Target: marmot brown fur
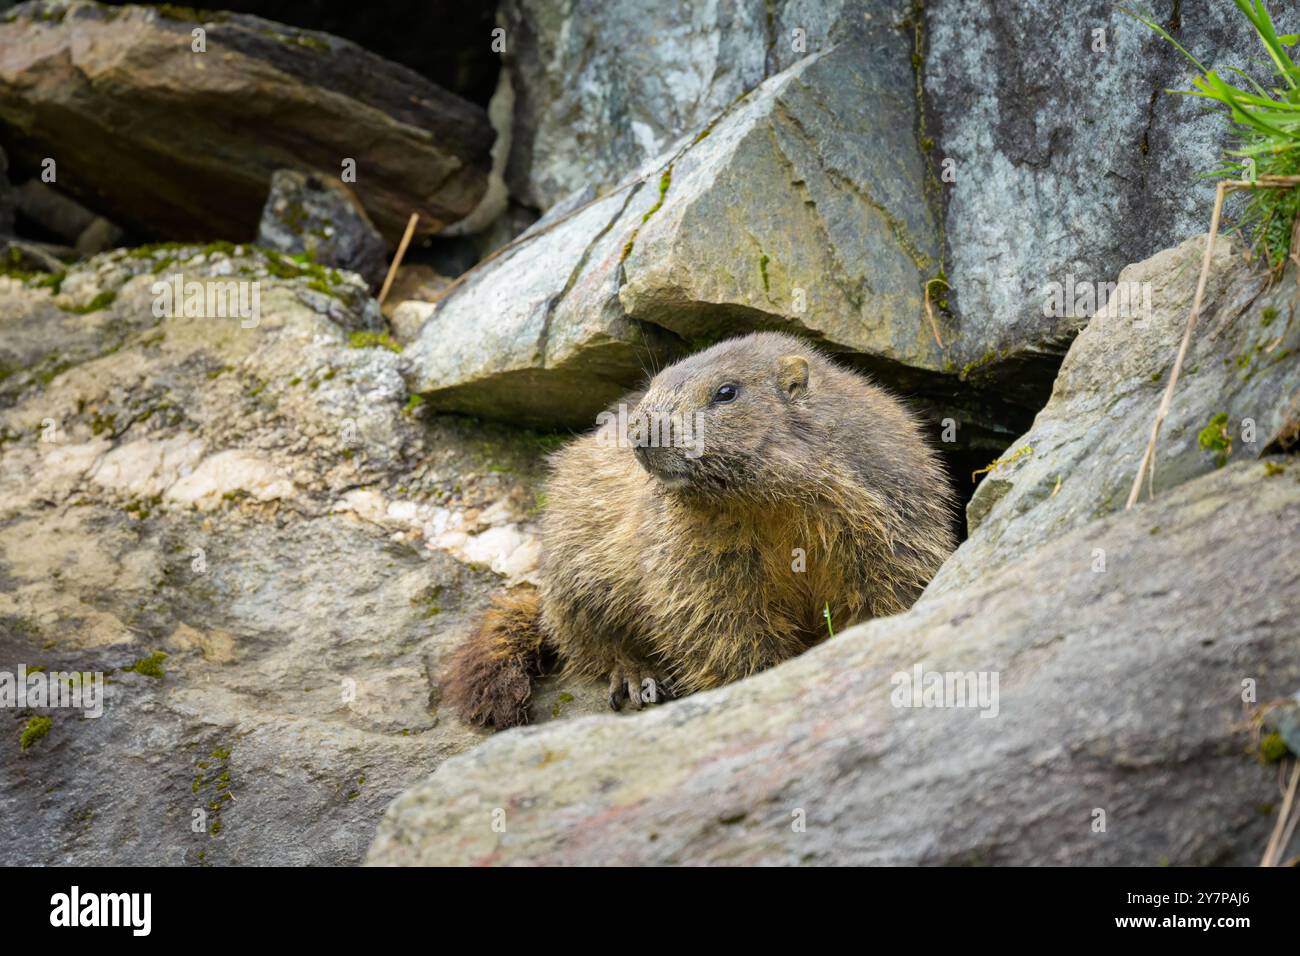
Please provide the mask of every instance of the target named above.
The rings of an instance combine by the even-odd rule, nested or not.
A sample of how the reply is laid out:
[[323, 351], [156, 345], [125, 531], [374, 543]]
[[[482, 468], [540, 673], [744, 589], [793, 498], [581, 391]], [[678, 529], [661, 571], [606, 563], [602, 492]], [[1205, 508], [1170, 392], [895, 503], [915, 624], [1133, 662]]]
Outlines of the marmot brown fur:
[[640, 394], [625, 399], [626, 413], [554, 454], [541, 527], [543, 558], [541, 592], [525, 587], [499, 599], [475, 635], [453, 655], [445, 698], [465, 720], [500, 727], [526, 722], [531, 685], [544, 649], [556, 652], [570, 675], [608, 682], [611, 706], [640, 708], [666, 692], [678, 695], [728, 683], [792, 657], [844, 626], [908, 608], [953, 547], [951, 494], [940, 462], [911, 414], [891, 395], [797, 339], [778, 333], [758, 333], [720, 343], [662, 370]]

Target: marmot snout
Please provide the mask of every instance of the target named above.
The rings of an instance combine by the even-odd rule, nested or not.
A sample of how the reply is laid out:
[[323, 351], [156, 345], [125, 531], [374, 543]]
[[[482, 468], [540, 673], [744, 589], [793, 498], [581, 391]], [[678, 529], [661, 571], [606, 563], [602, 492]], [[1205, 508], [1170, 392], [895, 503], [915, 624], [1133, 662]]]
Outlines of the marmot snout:
[[[557, 653], [571, 675], [609, 681], [611, 705], [640, 707], [665, 693], [684, 694], [739, 679], [797, 654], [841, 627], [908, 608], [954, 546], [950, 525], [952, 500], [942, 468], [912, 415], [891, 395], [797, 339], [777, 333], [757, 333], [718, 344], [657, 373], [645, 390], [602, 417], [601, 426], [555, 454], [542, 522], [542, 588], [530, 601], [537, 618], [520, 615], [518, 593], [512, 614], [497, 613], [456, 656], [447, 695], [462, 714], [497, 727], [527, 719], [527, 675], [534, 663], [540, 641]], [[519, 626], [518, 642], [502, 629], [503, 620]]]

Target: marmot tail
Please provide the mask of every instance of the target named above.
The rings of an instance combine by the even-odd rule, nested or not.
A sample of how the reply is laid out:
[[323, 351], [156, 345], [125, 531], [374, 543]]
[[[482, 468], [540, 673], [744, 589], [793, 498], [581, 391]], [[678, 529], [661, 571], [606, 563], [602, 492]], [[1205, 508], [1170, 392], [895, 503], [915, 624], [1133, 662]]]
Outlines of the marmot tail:
[[501, 729], [527, 723], [533, 681], [542, 671], [544, 637], [540, 625], [540, 596], [535, 588], [525, 587], [497, 595], [474, 635], [458, 647], [452, 656], [444, 684], [446, 701], [461, 719], [469, 723]]

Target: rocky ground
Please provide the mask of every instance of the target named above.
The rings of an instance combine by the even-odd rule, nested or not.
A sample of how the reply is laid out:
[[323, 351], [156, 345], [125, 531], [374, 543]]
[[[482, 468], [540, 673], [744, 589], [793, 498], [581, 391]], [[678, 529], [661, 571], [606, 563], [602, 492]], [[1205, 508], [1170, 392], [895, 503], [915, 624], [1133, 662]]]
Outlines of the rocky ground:
[[[1186, 68], [1158, 37], [1101, 0], [1070, 6], [1088, 29], [1042, 31], [1063, 16], [1060, 3], [977, 0], [736, 0], [696, 5], [502, 0], [493, 18], [446, 8], [446, 38], [419, 21], [384, 33], [321, 13], [285, 24], [247, 13], [40, 0], [0, 12], [0, 671], [103, 671], [108, 682], [104, 716], [41, 707], [0, 708], [0, 864], [913, 863], [1255, 864], [1277, 816], [1279, 768], [1300, 748], [1300, 563], [1291, 544], [1300, 528], [1300, 334], [1294, 265], [1268, 281], [1232, 237], [1215, 244], [1205, 306], [1141, 504], [1123, 509], [1193, 298], [1212, 191], [1196, 174], [1216, 165], [1224, 122], [1163, 90], [1186, 84]], [[607, 713], [602, 688], [547, 679], [533, 702], [534, 727], [487, 737], [440, 707], [442, 664], [498, 589], [536, 580], [545, 455], [651, 370], [706, 343], [759, 327], [799, 332], [904, 396], [929, 424], [965, 507], [963, 543], [910, 612], [853, 628], [768, 674], [634, 715]], [[1154, 14], [1204, 61], [1246, 66], [1253, 42], [1223, 4], [1185, 0]], [[998, 678], [998, 698], [964, 710], [905, 706], [893, 692], [914, 669]], [[376, 294], [411, 212], [416, 236], [381, 308]], [[366, 21], [410, 15], [379, 0]], [[238, 7], [292, 19], [284, 3]], [[1053, 304], [1052, 287], [1089, 292]]]
[[[626, 720], [601, 716], [500, 735], [449, 762], [392, 804], [368, 858], [372, 864], [530, 864], [1255, 865], [1264, 849], [1278, 800], [1278, 775], [1251, 745], [1251, 710], [1241, 702], [1242, 680], [1253, 677], [1265, 697], [1291, 694], [1300, 683], [1300, 642], [1292, 621], [1300, 570], [1291, 541], [1300, 529], [1300, 466], [1237, 465], [1189, 483], [1156, 504], [1101, 520], [1029, 552], [956, 594], [924, 599], [909, 613], [854, 628], [772, 672]], [[896, 675], [924, 671], [999, 674], [997, 708], [898, 707]], [[1098, 547], [1108, 554], [1105, 573], [1092, 570]]]
[[[5, 710], [0, 746], [3, 863], [354, 863], [362, 859], [379, 813], [399, 791], [481, 736], [440, 713], [437, 672], [492, 590], [534, 572], [538, 466], [553, 437], [452, 420], [424, 421], [397, 371], [398, 357], [373, 330], [380, 314], [357, 277], [314, 268], [288, 279], [269, 274], [299, 272], [291, 260], [260, 250], [172, 247], [104, 255], [67, 271], [58, 293], [37, 284], [0, 279], [6, 361], [0, 391], [4, 484], [0, 503], [0, 663], [108, 674], [107, 709], [98, 720], [55, 709], [50, 733], [24, 751], [19, 737], [32, 712]], [[174, 267], [188, 278], [248, 274], [263, 283], [260, 322], [152, 317], [149, 285]], [[536, 702], [537, 720], [591, 711], [601, 695], [589, 689], [551, 687]], [[166, 655], [154, 674], [130, 670], [159, 651]], [[197, 810], [208, 814], [198, 834], [190, 828]]]

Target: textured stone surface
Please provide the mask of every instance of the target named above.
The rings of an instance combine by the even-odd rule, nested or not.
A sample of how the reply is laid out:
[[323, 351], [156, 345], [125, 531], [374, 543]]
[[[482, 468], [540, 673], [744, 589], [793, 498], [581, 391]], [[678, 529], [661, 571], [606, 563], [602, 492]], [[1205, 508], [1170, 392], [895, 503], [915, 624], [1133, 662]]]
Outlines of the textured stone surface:
[[[1292, 620], [1300, 579], [1293, 539], [1300, 530], [1300, 467], [1289, 461], [1282, 475], [1271, 475], [1262, 463], [1234, 465], [1189, 483], [1140, 511], [1110, 516], [1021, 555], [1019, 560], [960, 591], [919, 605], [906, 614], [860, 626], [763, 675], [625, 719], [604, 716], [501, 734], [445, 764], [389, 807], [367, 860], [372, 864], [1083, 864], [1104, 865], [1255, 864], [1272, 823], [1257, 807], [1277, 800], [1276, 772], [1253, 757], [1240, 695], [1243, 678], [1256, 678], [1261, 700], [1290, 694], [1300, 680], [1300, 639]], [[998, 673], [997, 715], [986, 719], [979, 708], [893, 707], [894, 674], [929, 671]], [[1090, 568], [1096, 546], [1111, 554], [1105, 574]], [[1106, 832], [1094, 832], [1095, 810], [1105, 810]]]
[[293, 255], [304, 255], [312, 262], [358, 272], [373, 288], [382, 283], [387, 267], [384, 242], [351, 191], [339, 181], [291, 170], [277, 170], [272, 176], [270, 192], [259, 225], [257, 241], [260, 245]]
[[[991, 0], [936, 0], [925, 5], [924, 85], [930, 108], [927, 125], [937, 144], [931, 156], [939, 172], [951, 160], [954, 181], [944, 184], [946, 251], [951, 306], [960, 317], [961, 336], [953, 345], [953, 360], [960, 368], [993, 352], [999, 360], [1022, 353], [1056, 355], [1083, 323], [1075, 318], [1044, 318], [1041, 309], [1047, 284], [1067, 280], [1108, 281], [1122, 268], [1207, 229], [1213, 198], [1212, 183], [1197, 178], [1219, 166], [1227, 123], [1195, 99], [1166, 94], [1167, 89], [1189, 89], [1193, 68], [1165, 40], [1107, 0], [1034, 0], [1012, 4]], [[1212, 0], [1164, 0], [1135, 8], [1150, 13], [1207, 66], [1247, 68], [1264, 56], [1257, 36], [1233, 5]], [[999, 377], [1010, 377], [990, 362], [983, 367]]]
[[[493, 134], [484, 111], [349, 42], [242, 14], [213, 13], [200, 25], [182, 8], [109, 7], [85, 2], [48, 0], [15, 7], [0, 23], [0, 118], [13, 134], [11, 162], [32, 169], [47, 155], [58, 158], [60, 186], [115, 222], [162, 238], [251, 240], [275, 169], [298, 168], [338, 178], [346, 158], [356, 161], [356, 193], [389, 245], [395, 245], [411, 212], [421, 212], [421, 231], [432, 233], [470, 213], [486, 189]], [[192, 52], [192, 29], [205, 29], [207, 52]]]
[[683, 134], [700, 129], [736, 98], [804, 56], [873, 27], [882, 31], [902, 18], [909, 5], [904, 0], [779, 2], [744, 0], [693, 3], [676, 0], [648, 5], [630, 0], [563, 2], [556, 0], [506, 0], [500, 17], [508, 36], [505, 57], [515, 75], [518, 98], [508, 178], [513, 194], [545, 210], [580, 187], [611, 185], [667, 149]]
[[411, 389], [424, 394], [435, 408], [537, 424], [560, 423], [575, 427], [591, 426], [595, 413], [622, 394], [656, 356], [682, 346], [660, 329], [626, 320], [617, 299], [626, 216], [644, 215], [653, 203], [650, 189], [639, 183], [589, 204], [530, 241], [522, 241], [442, 295], [436, 304], [410, 304], [404, 308], [423, 314], [420, 332], [406, 353]]
[[[1199, 235], [1120, 272], [1120, 287], [1150, 290], [1151, 313], [1123, 314], [1120, 291], [1108, 311], [1095, 317], [1072, 345], [1056, 379], [1051, 399], [1027, 432], [999, 457], [1002, 462], [984, 477], [966, 510], [970, 537], [940, 571], [926, 594], [941, 593], [971, 582], [1037, 546], [1095, 518], [1124, 507], [1186, 326], [1206, 239]], [[1240, 247], [1221, 237], [1217, 243], [1203, 311], [1157, 445], [1154, 479], [1143, 491], [1160, 497], [1179, 484], [1231, 461], [1249, 460], [1292, 447], [1300, 437], [1300, 323], [1294, 293], [1297, 270], [1293, 264], [1273, 286], [1243, 261]]]
[[388, 298], [381, 307], [390, 324], [394, 338], [405, 345], [415, 339], [430, 310], [429, 306], [436, 301], [452, 280], [440, 274], [432, 267], [421, 264], [399, 266]]
[[[45, 280], [0, 278], [0, 670], [101, 671], [109, 675], [105, 714], [90, 720], [69, 709], [0, 708], [0, 864], [354, 864], [361, 859], [388, 800], [447, 756], [473, 745], [482, 736], [440, 712], [438, 678], [444, 657], [502, 582], [530, 578], [538, 558], [533, 530], [541, 444], [536, 436], [412, 415], [392, 350], [349, 345], [349, 331], [374, 331], [380, 314], [355, 275], [314, 268], [296, 276], [289, 260], [259, 250], [162, 248], [109, 253], [68, 269], [57, 293]], [[254, 325], [216, 316], [154, 317], [151, 285], [176, 273], [191, 281], [237, 277], [260, 283], [261, 319]], [[600, 691], [551, 682], [540, 690], [533, 709], [537, 721], [602, 707]], [[50, 732], [24, 751], [19, 740], [29, 718], [50, 716]], [[127, 669], [158, 651], [165, 653], [160, 677]]]

